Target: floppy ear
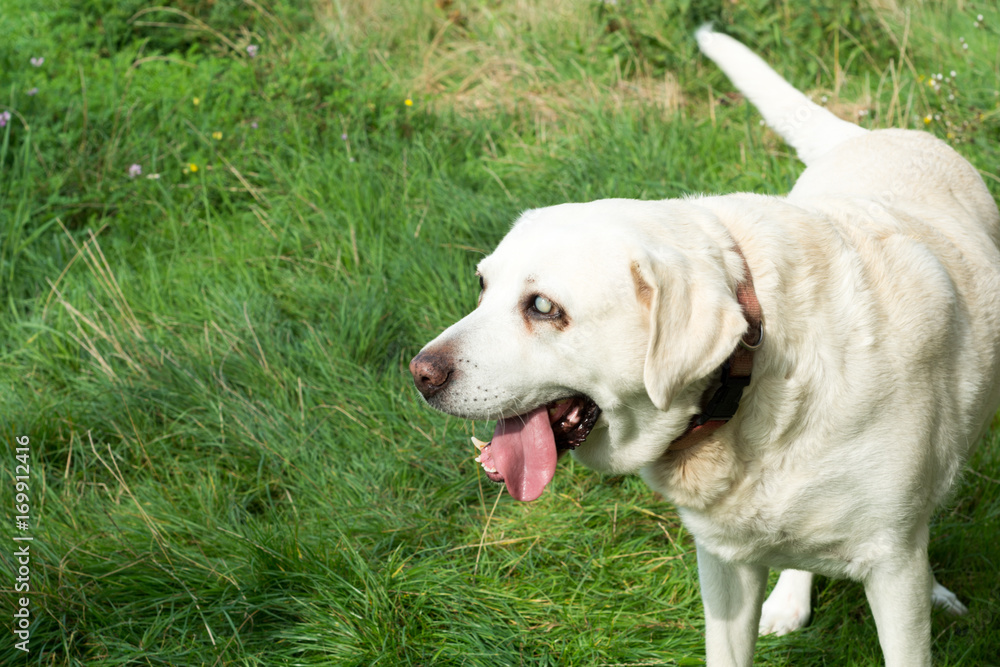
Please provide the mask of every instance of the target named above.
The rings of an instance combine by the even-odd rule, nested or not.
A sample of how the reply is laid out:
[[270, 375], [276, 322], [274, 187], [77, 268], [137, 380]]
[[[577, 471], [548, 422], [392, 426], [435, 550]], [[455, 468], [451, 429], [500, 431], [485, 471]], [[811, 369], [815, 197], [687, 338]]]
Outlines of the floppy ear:
[[644, 383], [649, 396], [658, 409], [667, 410], [677, 393], [690, 383], [707, 375], [722, 365], [734, 349], [748, 326], [722, 262], [710, 263], [701, 258], [692, 260], [677, 251], [633, 262], [632, 273], [637, 299], [649, 312], [650, 331], [644, 369]]

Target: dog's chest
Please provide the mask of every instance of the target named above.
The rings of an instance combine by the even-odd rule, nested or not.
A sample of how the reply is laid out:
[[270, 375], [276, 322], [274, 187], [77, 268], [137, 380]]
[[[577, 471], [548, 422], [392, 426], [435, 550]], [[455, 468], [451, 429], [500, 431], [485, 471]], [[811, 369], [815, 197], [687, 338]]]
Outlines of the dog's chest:
[[779, 569], [802, 569], [833, 577], [858, 579], [888, 546], [858, 540], [858, 533], [837, 527], [836, 523], [820, 522], [806, 529], [797, 521], [788, 521], [776, 514], [767, 515], [760, 511], [735, 508], [720, 516], [717, 511], [709, 512], [678, 508], [685, 525], [700, 545], [726, 561], [757, 564]]

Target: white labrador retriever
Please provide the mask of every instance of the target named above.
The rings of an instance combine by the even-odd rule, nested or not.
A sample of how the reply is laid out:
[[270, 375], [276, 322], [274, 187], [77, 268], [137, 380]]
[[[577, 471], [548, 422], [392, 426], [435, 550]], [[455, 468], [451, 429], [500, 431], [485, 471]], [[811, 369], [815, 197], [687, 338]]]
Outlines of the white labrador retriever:
[[[965, 611], [956, 597], [933, 580], [927, 556], [929, 518], [950, 488], [1000, 403], [1000, 216], [977, 171], [947, 145], [926, 133], [902, 130], [867, 131], [837, 118], [797, 91], [739, 42], [704, 27], [696, 36], [700, 45], [797, 151], [807, 168], [787, 197], [740, 194], [659, 201], [607, 200], [527, 211], [478, 270], [482, 291], [478, 308], [427, 345], [410, 365], [416, 384], [431, 406], [462, 418], [498, 420], [492, 443], [480, 443], [482, 466], [518, 500], [536, 499], [553, 476], [560, 449], [593, 469], [617, 474], [638, 471], [647, 483], [675, 503], [697, 546], [710, 665], [750, 665], [757, 632], [784, 634], [809, 621], [811, 572], [863, 582], [888, 666], [930, 665], [931, 603]], [[785, 569], [772, 595], [761, 606], [769, 567]]]

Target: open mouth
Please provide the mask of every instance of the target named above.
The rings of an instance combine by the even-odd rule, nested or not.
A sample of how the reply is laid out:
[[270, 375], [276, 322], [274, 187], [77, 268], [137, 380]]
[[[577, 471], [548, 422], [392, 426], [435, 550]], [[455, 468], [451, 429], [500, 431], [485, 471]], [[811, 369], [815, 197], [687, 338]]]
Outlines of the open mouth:
[[492, 481], [505, 483], [512, 496], [517, 500], [528, 501], [538, 498], [554, 475], [559, 452], [574, 449], [584, 441], [593, 428], [601, 412], [596, 403], [585, 396], [575, 396], [558, 400], [539, 407], [527, 413], [497, 421], [493, 439], [488, 444], [473, 438], [473, 442], [480, 451], [476, 461], [480, 463]]

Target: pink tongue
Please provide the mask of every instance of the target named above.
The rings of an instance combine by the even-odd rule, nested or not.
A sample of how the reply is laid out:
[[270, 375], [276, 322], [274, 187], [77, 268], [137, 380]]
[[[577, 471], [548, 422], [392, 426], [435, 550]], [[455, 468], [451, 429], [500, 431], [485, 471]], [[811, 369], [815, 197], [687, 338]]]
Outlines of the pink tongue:
[[554, 475], [558, 456], [547, 408], [542, 406], [527, 414], [498, 421], [491, 444], [493, 463], [497, 470], [503, 477], [510, 494], [519, 501], [530, 501], [538, 498]]

